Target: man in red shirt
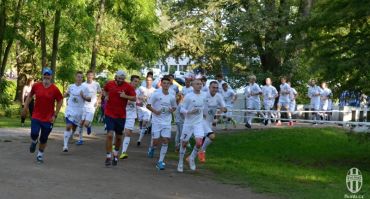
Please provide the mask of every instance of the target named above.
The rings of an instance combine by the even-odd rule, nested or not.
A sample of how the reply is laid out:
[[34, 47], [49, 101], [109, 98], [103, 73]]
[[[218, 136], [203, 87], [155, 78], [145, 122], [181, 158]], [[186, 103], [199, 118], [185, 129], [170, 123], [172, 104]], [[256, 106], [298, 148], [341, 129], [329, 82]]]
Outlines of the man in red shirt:
[[[115, 80], [110, 81], [105, 84], [104, 89], [104, 93], [106, 102], [105, 113], [105, 120], [107, 132], [106, 149], [106, 158], [105, 165], [109, 167], [111, 165], [116, 166], [118, 162], [118, 154], [122, 141], [122, 137], [125, 124], [126, 112], [126, 106], [128, 100], [132, 101], [136, 101], [136, 96], [135, 89], [128, 83], [124, 81], [126, 76], [123, 70], [118, 70], [115, 76]], [[115, 141], [113, 155], [113, 160], [112, 157], [112, 145], [113, 133], [115, 133]]]
[[[52, 130], [53, 126], [61, 107], [63, 103], [63, 97], [60, 91], [52, 82], [52, 70], [48, 68], [44, 68], [42, 72], [43, 75], [42, 82], [35, 83], [32, 87], [31, 91], [26, 100], [22, 114], [22, 116], [26, 115], [30, 102], [34, 96], [36, 97], [34, 109], [31, 122], [31, 137], [32, 141], [30, 147], [30, 152], [34, 154], [36, 147], [39, 139], [40, 143], [38, 153], [36, 159], [38, 163], [43, 163], [43, 156], [47, 141], [49, 135]], [[57, 103], [55, 108], [55, 102]], [[39, 134], [41, 129], [41, 135]]]

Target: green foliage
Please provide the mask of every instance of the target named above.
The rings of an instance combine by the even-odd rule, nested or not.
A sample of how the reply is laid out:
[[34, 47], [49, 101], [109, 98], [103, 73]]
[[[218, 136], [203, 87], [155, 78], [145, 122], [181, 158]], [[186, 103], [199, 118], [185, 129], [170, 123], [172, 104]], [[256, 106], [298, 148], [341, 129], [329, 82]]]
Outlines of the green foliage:
[[16, 89], [14, 82], [3, 79], [4, 80], [0, 81], [0, 90], [6, 92], [1, 93], [0, 96], [0, 106], [2, 109], [6, 109], [7, 108], [11, 105], [12, 99], [14, 99]]

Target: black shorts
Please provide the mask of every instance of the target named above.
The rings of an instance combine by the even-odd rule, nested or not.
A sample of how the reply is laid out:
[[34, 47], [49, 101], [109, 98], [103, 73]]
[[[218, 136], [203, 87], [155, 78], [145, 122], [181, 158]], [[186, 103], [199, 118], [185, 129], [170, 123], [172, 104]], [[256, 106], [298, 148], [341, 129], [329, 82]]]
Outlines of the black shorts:
[[106, 115], [105, 114], [105, 119], [106, 129], [109, 133], [109, 131], [113, 131], [118, 135], [123, 135], [123, 132], [125, 124], [125, 118], [112, 118]]

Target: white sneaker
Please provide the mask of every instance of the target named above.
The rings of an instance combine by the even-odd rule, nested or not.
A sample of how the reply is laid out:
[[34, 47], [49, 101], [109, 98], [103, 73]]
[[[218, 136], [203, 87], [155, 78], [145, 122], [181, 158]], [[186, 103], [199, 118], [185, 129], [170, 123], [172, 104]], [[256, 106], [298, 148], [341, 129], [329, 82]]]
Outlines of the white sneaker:
[[177, 169], [178, 172], [183, 173], [183, 164], [180, 164], [179, 162]]
[[63, 147], [63, 152], [68, 152], [68, 148], [67, 147]]
[[189, 165], [191, 170], [194, 171], [196, 170], [195, 160], [193, 158], [189, 158]]

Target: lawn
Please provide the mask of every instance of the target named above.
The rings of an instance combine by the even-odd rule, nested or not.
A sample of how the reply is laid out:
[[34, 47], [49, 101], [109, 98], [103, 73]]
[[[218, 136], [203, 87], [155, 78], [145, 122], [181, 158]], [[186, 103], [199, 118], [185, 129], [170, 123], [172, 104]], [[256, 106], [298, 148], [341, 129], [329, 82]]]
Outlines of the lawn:
[[201, 167], [213, 171], [216, 177], [223, 182], [242, 185], [247, 185], [257, 192], [270, 193], [278, 196], [282, 198], [296, 198], [319, 199], [344, 198], [344, 194], [350, 194], [346, 187], [346, 176], [349, 169], [355, 167], [361, 170], [364, 182], [361, 190], [358, 194], [363, 194], [365, 199], [370, 197], [370, 142], [369, 135], [350, 134], [341, 129], [333, 128], [292, 128], [288, 129], [278, 129], [258, 130], [240, 133], [233, 133], [218, 135], [217, 140], [207, 149], [207, 163]]

